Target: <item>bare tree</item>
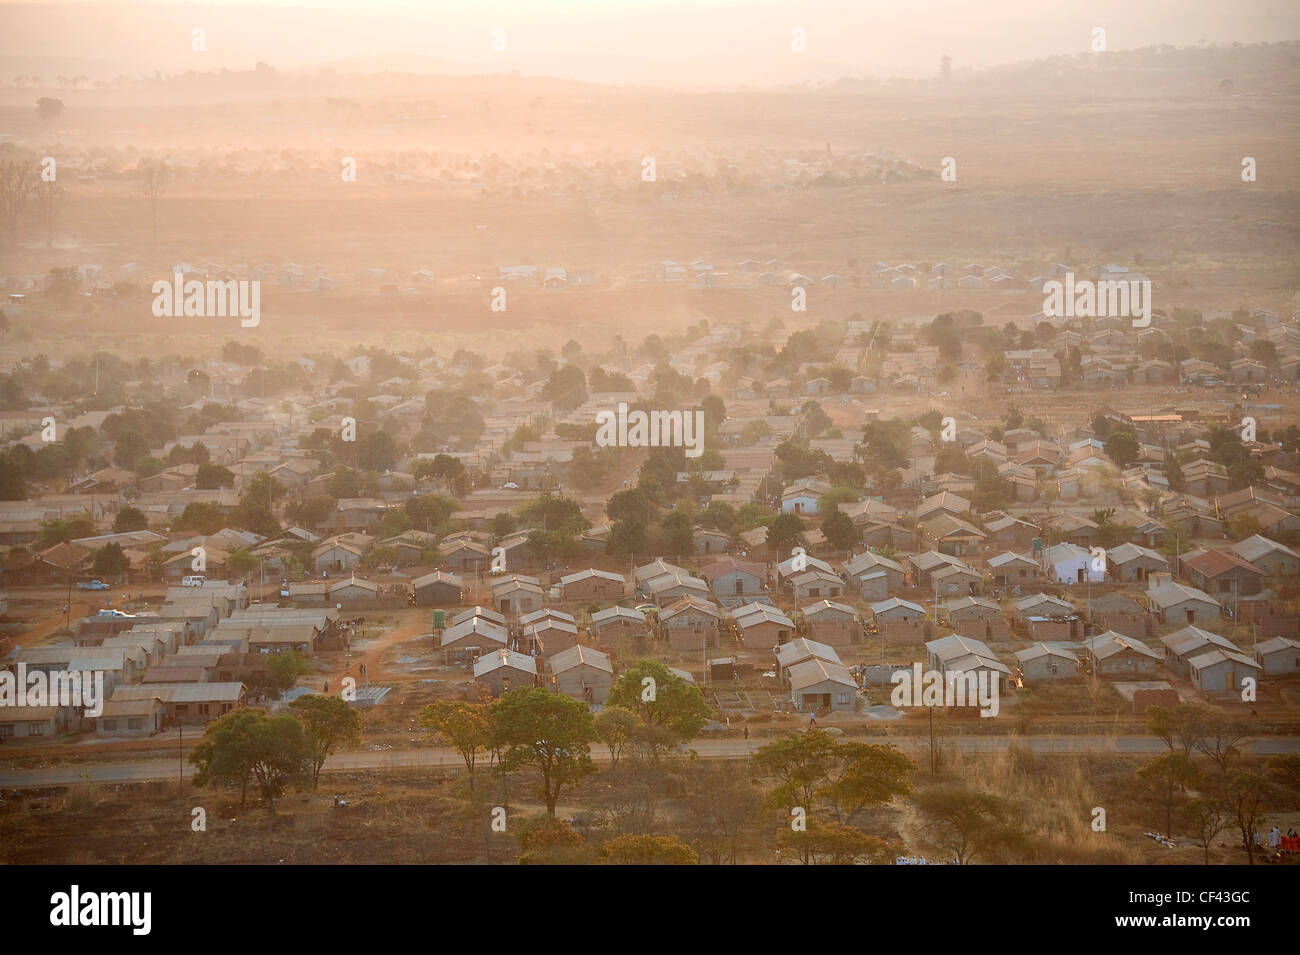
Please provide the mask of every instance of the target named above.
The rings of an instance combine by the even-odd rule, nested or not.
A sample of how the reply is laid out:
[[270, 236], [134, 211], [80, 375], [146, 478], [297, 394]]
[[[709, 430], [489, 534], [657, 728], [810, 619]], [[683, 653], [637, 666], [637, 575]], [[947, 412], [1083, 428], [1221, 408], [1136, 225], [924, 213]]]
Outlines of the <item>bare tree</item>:
[[36, 210], [47, 241], [47, 247], [52, 245], [64, 199], [64, 188], [56, 181], [49, 181], [41, 179], [36, 185], [34, 191]]
[[36, 187], [39, 180], [38, 166], [27, 158], [0, 160], [0, 222], [12, 243], [17, 241], [17, 225], [19, 217]]
[[1231, 811], [1221, 802], [1215, 799], [1196, 799], [1184, 806], [1180, 816], [1184, 829], [1192, 834], [1197, 844], [1203, 848], [1205, 864], [1209, 866], [1209, 849], [1215, 837], [1229, 827], [1232, 821]]
[[154, 244], [157, 244], [157, 206], [158, 200], [164, 191], [170, 180], [172, 171], [170, 166], [163, 159], [142, 159], [137, 166], [137, 173], [145, 187], [147, 196], [150, 201]]

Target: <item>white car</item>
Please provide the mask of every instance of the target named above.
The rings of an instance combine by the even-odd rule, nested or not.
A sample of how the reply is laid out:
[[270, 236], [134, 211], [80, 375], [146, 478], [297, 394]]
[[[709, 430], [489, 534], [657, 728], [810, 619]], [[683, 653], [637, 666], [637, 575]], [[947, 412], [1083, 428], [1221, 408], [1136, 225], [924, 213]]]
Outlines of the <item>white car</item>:
[[502, 486], [502, 489], [514, 490], [518, 490], [519, 486], [514, 482], [508, 482]]

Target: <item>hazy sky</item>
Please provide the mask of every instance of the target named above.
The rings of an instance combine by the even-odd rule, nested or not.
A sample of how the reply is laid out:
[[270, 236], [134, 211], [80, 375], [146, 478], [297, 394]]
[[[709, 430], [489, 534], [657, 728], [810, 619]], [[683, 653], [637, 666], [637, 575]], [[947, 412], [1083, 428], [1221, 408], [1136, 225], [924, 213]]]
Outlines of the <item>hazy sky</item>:
[[[0, 1], [0, 76], [86, 73], [94, 78], [190, 70], [247, 69], [261, 59], [282, 70], [332, 65], [369, 70], [402, 69], [441, 72], [522, 72], [600, 81], [701, 85], [766, 84], [843, 76], [923, 76], [935, 73], [941, 54], [950, 54], [957, 70], [1088, 50], [1092, 27], [1105, 27], [1109, 49], [1300, 38], [1300, 5], [1290, 0], [761, 0], [331, 0], [264, 2], [178, 3], [93, 0], [40, 3]], [[790, 47], [794, 28], [806, 31], [807, 52], [795, 54]], [[206, 29], [207, 52], [191, 50], [192, 28]], [[491, 30], [504, 28], [506, 50], [491, 50]]]

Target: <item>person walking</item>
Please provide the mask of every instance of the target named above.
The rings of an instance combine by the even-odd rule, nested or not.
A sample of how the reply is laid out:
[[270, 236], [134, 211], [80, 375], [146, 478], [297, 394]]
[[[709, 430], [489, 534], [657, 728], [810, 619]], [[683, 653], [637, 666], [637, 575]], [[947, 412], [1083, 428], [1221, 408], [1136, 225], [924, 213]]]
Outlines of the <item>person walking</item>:
[[746, 724], [743, 731], [744, 739], [747, 740], [749, 739], [749, 732], [748, 727]]

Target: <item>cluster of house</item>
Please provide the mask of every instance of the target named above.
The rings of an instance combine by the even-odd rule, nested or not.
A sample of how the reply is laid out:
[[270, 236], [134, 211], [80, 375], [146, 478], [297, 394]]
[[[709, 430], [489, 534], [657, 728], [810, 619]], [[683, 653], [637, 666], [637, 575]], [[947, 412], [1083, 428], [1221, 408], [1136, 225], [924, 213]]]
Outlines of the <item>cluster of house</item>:
[[[98, 714], [88, 715], [86, 707], [73, 705], [0, 707], [0, 738], [49, 736], [82, 729], [89, 720], [98, 736], [114, 738], [152, 735], [169, 724], [206, 723], [248, 702], [247, 680], [264, 667], [267, 655], [291, 649], [311, 658], [319, 651], [346, 648], [351, 633], [336, 611], [250, 603], [245, 585], [211, 581], [198, 586], [171, 587], [158, 609], [134, 614], [112, 609], [79, 621], [73, 639], [37, 647], [15, 647], [0, 663], [7, 670], [54, 674], [73, 671], [103, 674], [105, 699]], [[373, 698], [359, 691], [363, 705]]]
[[[515, 686], [549, 685], [577, 699], [602, 703], [620, 655], [644, 652], [654, 641], [686, 657], [699, 653], [712, 680], [761, 669], [774, 652], [782, 692], [800, 710], [853, 710], [864, 679], [886, 682], [895, 664], [872, 676], [846, 667], [839, 653], [880, 637], [888, 648], [923, 647], [927, 664], [940, 671], [985, 671], [1003, 687], [1082, 676], [1147, 680], [1165, 660], [1172, 674], [1208, 694], [1238, 688], [1245, 677], [1300, 672], [1300, 617], [1257, 586], [1231, 609], [1202, 588], [1173, 579], [1168, 557], [1136, 544], [1111, 549], [1100, 570], [1091, 551], [1063, 542], [1028, 553], [1005, 551], [989, 557], [978, 568], [953, 555], [933, 550], [892, 558], [869, 550], [838, 563], [805, 553], [771, 564], [722, 556], [691, 569], [660, 558], [635, 568], [629, 576], [590, 569], [560, 576], [549, 589], [541, 578], [514, 573], [491, 580], [492, 605], [463, 609], [434, 633], [445, 662], [472, 664], [475, 682], [494, 694]], [[1225, 550], [1197, 550], [1185, 558], [1182, 571], [1217, 593], [1241, 594], [1240, 572], [1253, 573], [1258, 581], [1300, 575], [1300, 557], [1284, 545], [1256, 536]], [[1231, 617], [1251, 621], [1260, 640], [1244, 650], [1211, 630]], [[1095, 580], [1098, 595], [1066, 600], [1035, 589]], [[989, 644], [1021, 645], [1005, 663]], [[1165, 629], [1163, 657], [1149, 645]], [[588, 608], [573, 614], [551, 605], [559, 602]], [[933, 611], [918, 601], [925, 592], [934, 594]], [[1211, 564], [1205, 555], [1218, 555], [1224, 565]]]

